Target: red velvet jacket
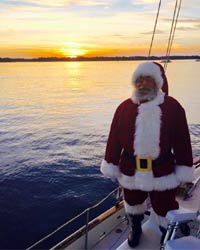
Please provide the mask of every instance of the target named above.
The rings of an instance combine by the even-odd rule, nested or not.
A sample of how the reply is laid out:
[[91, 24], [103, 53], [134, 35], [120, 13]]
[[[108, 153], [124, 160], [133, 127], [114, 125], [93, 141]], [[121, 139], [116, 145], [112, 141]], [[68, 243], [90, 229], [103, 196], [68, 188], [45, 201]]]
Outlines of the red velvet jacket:
[[[111, 126], [106, 148], [105, 157], [101, 165], [101, 170], [104, 175], [108, 177], [115, 177], [124, 188], [133, 189], [138, 189], [147, 191], [156, 190], [164, 190], [177, 187], [182, 182], [188, 182], [194, 180], [192, 163], [192, 152], [189, 132], [186, 119], [185, 112], [181, 105], [173, 98], [169, 96], [165, 96], [164, 92], [160, 92], [155, 99], [146, 103], [138, 104], [133, 97], [126, 100], [119, 105], [115, 113]], [[159, 165], [153, 166], [152, 171], [148, 172], [141, 172], [136, 170], [136, 166], [130, 156], [135, 155], [150, 157], [154, 160], [171, 152], [171, 156]]]

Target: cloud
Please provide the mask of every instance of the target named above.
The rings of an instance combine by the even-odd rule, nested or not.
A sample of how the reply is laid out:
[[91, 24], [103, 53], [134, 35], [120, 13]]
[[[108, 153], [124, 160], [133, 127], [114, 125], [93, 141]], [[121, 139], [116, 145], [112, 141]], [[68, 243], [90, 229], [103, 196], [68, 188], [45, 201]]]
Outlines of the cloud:
[[[143, 32], [142, 32], [139, 34], [150, 35], [153, 33], [152, 29], [151, 31]], [[161, 34], [165, 33], [165, 31], [157, 29], [156, 32], [156, 34]]]
[[73, 6], [103, 6], [107, 5], [111, 2], [112, 2], [111, 0], [105, 1], [107, 0], [24, 0], [20, 1], [16, 0], [9, 0], [9, 3], [17, 4], [26, 5], [26, 4], [31, 5], [29, 4], [41, 6], [56, 7]]
[[[195, 23], [199, 24], [200, 22], [200, 18], [180, 18], [178, 21], [178, 23]], [[170, 18], [162, 18], [163, 21], [172, 22], [172, 19]]]
[[158, 0], [132, 0], [132, 2], [131, 0], [132, 4], [153, 4], [158, 3]]
[[198, 25], [196, 25], [192, 27], [182, 26], [176, 28], [177, 30], [186, 31], [196, 30], [200, 29], [200, 24]]

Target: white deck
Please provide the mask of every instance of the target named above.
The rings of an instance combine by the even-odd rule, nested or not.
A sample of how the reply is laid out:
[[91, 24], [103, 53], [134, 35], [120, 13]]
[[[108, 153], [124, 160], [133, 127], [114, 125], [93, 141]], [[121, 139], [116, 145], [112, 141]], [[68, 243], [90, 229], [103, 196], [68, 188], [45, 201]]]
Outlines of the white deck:
[[128, 229], [127, 222], [124, 221], [118, 226], [106, 237], [99, 243], [95, 246], [94, 247], [93, 249], [103, 249], [101, 250], [109, 249], [113, 250], [117, 249], [117, 247], [123, 243], [127, 238], [128, 233]]
[[[157, 228], [152, 224], [147, 221], [147, 222], [144, 223], [142, 227], [143, 228], [143, 232], [141, 237], [140, 244], [135, 248], [134, 249], [142, 249], [140, 250], [148, 249], [157, 250], [155, 249], [160, 249], [160, 242], [161, 234], [158, 228]], [[119, 250], [127, 250], [132, 249], [128, 245], [127, 240], [126, 240], [116, 249]]]

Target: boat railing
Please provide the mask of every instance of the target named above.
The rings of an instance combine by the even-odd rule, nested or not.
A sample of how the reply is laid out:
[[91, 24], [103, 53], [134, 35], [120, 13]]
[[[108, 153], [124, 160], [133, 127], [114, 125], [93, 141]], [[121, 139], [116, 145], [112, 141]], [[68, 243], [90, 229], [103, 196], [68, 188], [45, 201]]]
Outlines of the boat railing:
[[96, 204], [86, 209], [82, 212], [71, 219], [65, 223], [60, 226], [52, 232], [41, 239], [29, 247], [28, 246], [27, 250], [36, 249], [34, 248], [41, 244], [48, 239], [53, 236], [62, 229], [63, 229], [74, 222], [82, 216], [86, 216], [86, 222], [84, 226], [85, 228], [84, 232], [85, 234], [85, 249], [87, 250], [88, 248], [88, 231], [89, 227], [90, 217], [91, 210], [92, 210], [98, 207], [107, 200], [114, 194], [116, 193], [116, 198], [115, 205], [117, 208], [119, 204], [122, 199], [121, 195], [122, 191], [121, 187], [119, 186], [112, 191], [105, 197]]

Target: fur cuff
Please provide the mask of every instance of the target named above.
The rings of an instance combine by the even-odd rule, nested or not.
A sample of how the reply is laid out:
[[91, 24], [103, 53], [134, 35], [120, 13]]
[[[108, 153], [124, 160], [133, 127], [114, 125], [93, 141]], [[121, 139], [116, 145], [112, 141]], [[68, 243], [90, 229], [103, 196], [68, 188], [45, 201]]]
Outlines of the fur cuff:
[[183, 182], [191, 182], [195, 179], [194, 174], [194, 168], [189, 166], [180, 165], [176, 165], [175, 171], [176, 173], [176, 177], [178, 181]]
[[105, 160], [103, 159], [101, 164], [101, 168], [100, 169], [102, 174], [106, 177], [111, 178], [113, 177], [118, 178], [120, 175], [121, 174], [118, 166], [111, 163], [109, 163]]
[[122, 187], [130, 190], [134, 190], [134, 189], [146, 191], [150, 191], [154, 190], [158, 191], [162, 191], [170, 189], [176, 188], [180, 183], [177, 179], [175, 174], [173, 173], [166, 176], [158, 177], [154, 177], [152, 172], [147, 172], [145, 173], [136, 171], [135, 175], [133, 176], [128, 176], [124, 174], [121, 174], [121, 175], [118, 179], [119, 182]]
[[146, 202], [145, 202], [141, 204], [133, 205], [134, 206], [129, 205], [124, 199], [124, 205], [126, 213], [129, 214], [135, 215], [138, 214], [144, 214], [144, 213], [146, 210]]
[[159, 225], [167, 229], [169, 222], [167, 218], [159, 215], [155, 213], [155, 212], [152, 207], [151, 210], [149, 211], [151, 211], [149, 219], [149, 222], [152, 224], [159, 226]]

